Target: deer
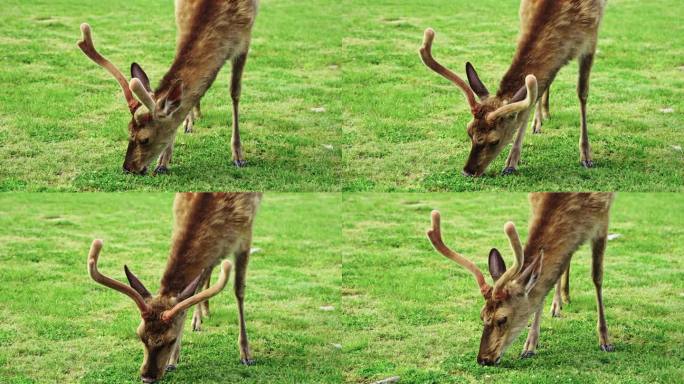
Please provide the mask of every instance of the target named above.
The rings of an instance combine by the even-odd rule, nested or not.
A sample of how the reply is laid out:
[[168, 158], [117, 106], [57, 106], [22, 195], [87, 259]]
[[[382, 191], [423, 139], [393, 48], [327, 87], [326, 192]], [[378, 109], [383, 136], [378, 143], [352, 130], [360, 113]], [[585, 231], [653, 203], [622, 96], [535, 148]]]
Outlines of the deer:
[[581, 166], [591, 169], [594, 165], [588, 134], [586, 106], [589, 92], [589, 80], [597, 45], [598, 31], [607, 0], [521, 0], [520, 11], [521, 28], [516, 50], [511, 64], [501, 80], [497, 93], [492, 95], [479, 77], [473, 65], [468, 61], [465, 66], [467, 82], [455, 73], [435, 60], [432, 54], [432, 44], [436, 33], [431, 27], [425, 30], [420, 56], [425, 65], [457, 86], [466, 97], [473, 118], [467, 125], [467, 133], [471, 141], [471, 149], [462, 173], [466, 177], [475, 177], [483, 175], [489, 165], [510, 142], [516, 137], [501, 174], [508, 175], [516, 172], [520, 161], [523, 139], [531, 110], [536, 106], [534, 133], [541, 133], [542, 121], [550, 117], [549, 108], [549, 89], [559, 70], [572, 60], [578, 58], [579, 70], [577, 93], [580, 104], [580, 130], [579, 149]]
[[[253, 221], [261, 199], [261, 193], [178, 193], [174, 201], [174, 225], [171, 248], [158, 293], [153, 296], [135, 274], [124, 264], [124, 271], [129, 284], [124, 284], [99, 272], [98, 262], [103, 243], [100, 239], [93, 240], [88, 256], [88, 269], [90, 277], [96, 282], [130, 297], [137, 306], [142, 319], [136, 333], [144, 348], [144, 358], [140, 370], [140, 377], [143, 383], [154, 383], [161, 379], [166, 372], [175, 370], [180, 357], [181, 342], [187, 310], [197, 303], [193, 316], [193, 331], [199, 331], [202, 317], [208, 316], [208, 300], [220, 293], [227, 283], [233, 265], [229, 260], [220, 261], [230, 254], [234, 254], [234, 287], [239, 319], [239, 336], [240, 362], [245, 365], [254, 364], [249, 345], [244, 314], [245, 281], [251, 246]], [[220, 263], [220, 277], [214, 285], [209, 286], [212, 269]]]
[[590, 242], [592, 254], [592, 277], [595, 288], [598, 316], [597, 328], [600, 350], [607, 352], [614, 352], [614, 347], [609, 341], [602, 291], [604, 254], [606, 247], [609, 219], [609, 211], [614, 197], [613, 193], [532, 193], [529, 198], [532, 209], [532, 217], [530, 221], [527, 242], [523, 247], [513, 222], [506, 222], [504, 229], [515, 257], [512, 267], [508, 270], [499, 249], [491, 248], [488, 258], [488, 268], [494, 283], [489, 285], [480, 269], [469, 259], [448, 247], [444, 242], [441, 234], [440, 213], [436, 210], [431, 213], [431, 227], [426, 234], [436, 251], [468, 270], [474, 277], [485, 302], [480, 314], [483, 328], [477, 360], [479, 365], [494, 365], [499, 363], [503, 355], [527, 324], [529, 318], [534, 317], [520, 358], [527, 358], [535, 356], [539, 337], [541, 319], [545, 298], [554, 285], [556, 289], [552, 311], [556, 316], [560, 313], [562, 282], [569, 273], [569, 265], [574, 252], [585, 242]]
[[108, 71], [117, 81], [122, 89], [131, 117], [128, 127], [128, 145], [123, 166], [123, 172], [144, 175], [153, 159], [158, 158], [154, 174], [164, 174], [169, 172], [169, 164], [172, 158], [174, 140], [180, 124], [184, 122], [186, 132], [191, 131], [196, 118], [200, 116], [199, 102], [227, 61], [232, 63], [230, 90], [232, 102], [232, 130], [231, 145], [232, 159], [235, 166], [244, 167], [246, 163], [242, 150], [239, 128], [239, 106], [242, 78], [250, 46], [251, 34], [258, 8], [258, 0], [175, 0], [175, 16], [178, 29], [175, 57], [171, 66], [161, 80], [157, 88], [153, 91], [148, 76], [138, 63], [132, 63], [130, 68], [131, 78], [129, 82], [121, 71], [97, 51], [93, 43], [91, 26], [86, 23], [81, 25], [82, 38], [77, 44], [88, 58]]

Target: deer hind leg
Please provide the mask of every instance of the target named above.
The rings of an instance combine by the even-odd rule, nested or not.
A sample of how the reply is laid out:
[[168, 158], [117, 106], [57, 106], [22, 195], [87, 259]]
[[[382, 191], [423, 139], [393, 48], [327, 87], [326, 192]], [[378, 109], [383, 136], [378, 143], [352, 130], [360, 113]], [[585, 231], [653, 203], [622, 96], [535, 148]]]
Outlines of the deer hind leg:
[[570, 292], [569, 294], [570, 286], [570, 281], [569, 283], [570, 275], [570, 266], [569, 264], [566, 270], [563, 274], [561, 278], [561, 294], [562, 302], [566, 304], [570, 303]]
[[549, 87], [547, 89], [539, 100], [536, 105], [534, 120], [533, 125], [533, 133], [537, 134], [541, 133], [541, 129], [544, 121], [549, 118], [548, 106], [549, 98]]
[[603, 268], [603, 261], [607, 238], [605, 231], [603, 234], [592, 240], [592, 276], [596, 291], [596, 295], [598, 315], [598, 320], [597, 324], [600, 347], [603, 351], [611, 352], [615, 349], [609, 342], [602, 292]]
[[190, 110], [183, 123], [184, 129], [185, 134], [192, 133], [196, 119], [194, 108]]
[[175, 137], [174, 137], [171, 142], [162, 153], [158, 159], [158, 163], [155, 169], [154, 174], [167, 174], [169, 171], [169, 165], [172, 159], [173, 149], [174, 145]]
[[[196, 332], [201, 330], [202, 319], [204, 315], [202, 308], [205, 304], [208, 308], [208, 300], [202, 302], [195, 305], [193, 312], [192, 323], [192, 330]], [[198, 284], [197, 293], [207, 288], [209, 283], [210, 277], [213, 270], [213, 267], [203, 272], [201, 279], [200, 284]]]
[[247, 335], [246, 325], [244, 313], [245, 279], [249, 260], [251, 241], [247, 241], [245, 245], [235, 254], [235, 270], [234, 289], [238, 308], [239, 322], [239, 338], [238, 342], [240, 350], [240, 362], [245, 365], [253, 365], [254, 361], [252, 358]]
[[239, 101], [241, 93], [241, 82], [243, 73], [247, 58], [247, 52], [243, 52], [233, 59], [232, 66], [232, 74], [230, 88], [232, 103], [232, 133], [231, 142], [232, 160], [237, 167], [243, 167], [246, 163], [241, 148], [239, 128]]
[[544, 305], [543, 302], [537, 311], [534, 316], [533, 322], [528, 333], [528, 336], [524, 346], [523, 352], [521, 354], [520, 358], [527, 358], [531, 357], [535, 355], [539, 337], [540, 331], [540, 323], [543, 309]]
[[581, 120], [580, 125], [580, 138], [579, 142], [580, 158], [581, 163], [584, 167], [589, 168], [593, 167], [593, 163], [591, 149], [589, 142], [586, 118], [586, 103], [588, 98], [589, 88], [589, 79], [593, 61], [594, 54], [592, 53], [581, 56], [579, 60], [579, 68], [580, 66], [579, 78], [577, 90], [580, 103]]

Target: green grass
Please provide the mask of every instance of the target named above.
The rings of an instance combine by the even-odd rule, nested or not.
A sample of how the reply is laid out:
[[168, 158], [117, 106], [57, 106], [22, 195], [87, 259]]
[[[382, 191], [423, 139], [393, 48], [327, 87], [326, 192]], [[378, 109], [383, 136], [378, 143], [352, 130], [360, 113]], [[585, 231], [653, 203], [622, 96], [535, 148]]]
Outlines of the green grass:
[[[490, 91], [494, 91], [511, 61], [519, 28], [518, 15], [519, 1], [462, 1], [440, 0], [407, 1], [346, 1], [343, 85], [360, 84], [343, 93], [345, 116], [343, 161], [345, 165], [344, 191], [520, 190], [605, 190], [648, 191], [681, 190], [684, 179], [683, 128], [684, 124], [684, 28], [681, 22], [684, 10], [680, 0], [645, 1], [635, 0], [609, 0], [600, 34], [599, 50], [592, 73], [588, 111], [589, 132], [596, 167], [588, 171], [579, 166], [579, 105], [576, 94], [577, 63], [573, 62], [561, 71], [551, 89], [551, 119], [545, 124], [542, 135], [532, 135], [529, 129], [524, 143], [519, 173], [511, 177], [499, 177], [510, 146], [491, 165], [485, 177], [474, 179], [460, 176], [471, 146], [464, 127], [471, 117], [462, 93], [454, 86], [424, 66], [417, 54], [425, 28], [432, 27], [438, 32], [432, 51], [437, 59], [465, 77], [465, 61], [472, 61]], [[660, 113], [666, 107], [674, 108], [674, 113]]]
[[680, 213], [684, 208], [684, 196], [677, 194], [618, 194], [612, 211], [610, 232], [623, 235], [608, 243], [605, 259], [604, 294], [609, 332], [617, 351], [609, 354], [599, 351], [596, 330], [595, 292], [590, 275], [590, 252], [586, 244], [574, 256], [571, 269], [571, 304], [565, 306], [560, 319], [550, 319], [550, 297], [545, 304], [538, 354], [530, 359], [518, 360], [526, 335], [525, 331], [511, 347], [498, 367], [479, 367], [476, 362], [482, 328], [479, 313], [483, 303], [471, 274], [433, 250], [425, 235], [431, 209], [442, 211], [443, 235], [447, 244], [468, 256], [485, 272], [488, 251], [493, 247], [502, 250], [508, 263], [512, 256], [502, 228], [506, 220], [517, 222], [523, 240], [527, 234], [528, 204], [524, 194], [346, 194], [343, 230], [347, 246], [343, 261], [343, 321], [348, 337], [344, 344], [344, 376], [348, 383], [368, 383], [397, 374], [403, 383], [474, 383], [487, 382], [516, 383], [679, 383], [683, 377], [684, 307], [683, 252], [684, 220]]
[[[340, 77], [337, 60], [341, 39], [335, 21], [338, 14], [328, 1], [262, 0], [254, 31], [251, 51], [244, 77], [241, 104], [241, 135], [248, 167], [239, 170], [232, 165], [230, 149], [230, 126], [229, 65], [223, 69], [202, 102], [204, 116], [191, 135], [178, 134], [170, 176], [132, 177], [121, 172], [126, 147], [127, 127], [130, 117], [119, 87], [109, 74], [86, 58], [76, 46], [82, 21], [91, 23], [97, 48], [126, 73], [132, 61], [140, 62], [155, 86], [170, 65], [174, 55], [176, 31], [172, 1], [160, 0], [129, 1], [5, 0], [0, 3], [3, 22], [0, 26], [0, 81], [5, 85], [0, 100], [0, 157], [4, 165], [0, 169], [0, 190], [169, 190], [244, 190], [323, 191], [338, 190], [341, 158], [340, 101], [337, 97]], [[315, 107], [325, 107], [325, 113], [311, 112]]]
[[[100, 264], [103, 272], [124, 281], [123, 266], [126, 262], [152, 291], [158, 287], [169, 246], [172, 222], [170, 194], [8, 194], [0, 195], [0, 304], [0, 383], [137, 383], [143, 349], [134, 332], [140, 319], [134, 304], [125, 296], [96, 284], [87, 276], [86, 259], [91, 240], [97, 236], [105, 241]], [[237, 311], [231, 285], [211, 302], [212, 316], [203, 323], [203, 332], [193, 333], [187, 320], [179, 369], [166, 376], [163, 383], [340, 383], [339, 357], [342, 352], [333, 345], [341, 342], [339, 311], [341, 272], [338, 250], [340, 237], [338, 198], [333, 195], [285, 195], [267, 194], [264, 199], [254, 227], [254, 246], [263, 249], [252, 256], [247, 280], [246, 307], [247, 325], [256, 366], [244, 367], [239, 364]], [[319, 308], [332, 304], [336, 311], [326, 312]]]
[[[205, 115], [192, 135], [178, 134], [171, 175], [156, 177], [136, 177], [122, 174], [128, 116], [119, 89], [107, 73], [88, 60], [75, 46], [81, 21], [92, 23], [98, 48], [124, 70], [134, 60], [142, 64], [156, 84], [173, 59], [175, 32], [172, 2], [159, 0], [85, 2], [72, 0], [36, 1], [4, 0], [0, 6], [5, 21], [0, 25], [0, 79], [6, 87], [0, 96], [0, 190], [104, 190], [270, 190], [285, 191], [592, 190], [667, 191], [682, 190], [684, 171], [681, 130], [684, 125], [684, 30], [681, 23], [684, 11], [680, 1], [609, 0], [593, 73], [589, 105], [589, 129], [596, 167], [586, 171], [578, 163], [578, 104], [575, 90], [577, 67], [575, 61], [562, 70], [552, 88], [551, 118], [541, 135], [527, 134], [518, 175], [499, 177], [508, 149], [493, 163], [485, 177], [473, 179], [460, 176], [470, 146], [464, 127], [470, 117], [460, 91], [422, 65], [417, 54], [424, 28], [431, 26], [438, 32], [434, 50], [437, 57], [462, 75], [465, 61], [472, 60], [489, 89], [495, 90], [513, 55], [518, 28], [517, 3], [485, 0], [476, 3], [446, 0], [398, 1], [262, 0], [245, 77], [241, 111], [243, 145], [249, 165], [246, 169], [234, 169], [230, 160], [228, 70], [223, 70], [203, 101]], [[315, 107], [325, 107], [325, 113], [311, 112]], [[661, 113], [663, 108], [673, 108], [674, 113]]]

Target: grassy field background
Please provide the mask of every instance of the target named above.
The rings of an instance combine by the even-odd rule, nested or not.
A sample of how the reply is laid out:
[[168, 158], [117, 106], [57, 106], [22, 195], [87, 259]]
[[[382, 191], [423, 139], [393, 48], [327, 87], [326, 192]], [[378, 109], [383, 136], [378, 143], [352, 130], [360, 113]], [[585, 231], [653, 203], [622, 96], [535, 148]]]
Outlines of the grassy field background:
[[622, 235], [608, 243], [605, 259], [604, 290], [608, 327], [616, 352], [608, 354], [599, 350], [596, 332], [595, 292], [590, 275], [590, 250], [585, 244], [574, 256], [571, 269], [571, 304], [564, 306], [561, 319], [550, 319], [551, 297], [547, 299], [543, 316], [538, 354], [530, 359], [518, 360], [526, 335], [524, 331], [496, 367], [481, 367], [476, 362], [482, 328], [479, 312], [483, 304], [472, 275], [433, 250], [425, 235], [431, 209], [441, 210], [444, 241], [471, 259], [485, 272], [488, 251], [493, 247], [501, 249], [508, 264], [513, 257], [502, 229], [507, 219], [516, 222], [523, 242], [527, 235], [528, 205], [524, 194], [345, 194], [344, 231], [346, 242], [343, 266], [343, 319], [347, 338], [344, 344], [344, 376], [348, 383], [369, 383], [391, 376], [399, 375], [402, 383], [440, 384], [447, 383], [679, 383], [683, 377], [684, 305], [683, 253], [684, 221], [679, 213], [684, 209], [684, 196], [672, 194], [618, 194], [612, 211], [610, 232]]
[[[223, 69], [202, 102], [204, 116], [190, 135], [178, 133], [170, 175], [155, 177], [132, 177], [121, 172], [127, 142], [127, 126], [130, 116], [118, 85], [108, 73], [87, 59], [76, 46], [82, 21], [91, 23], [97, 48], [126, 74], [132, 61], [140, 63], [156, 85], [173, 61], [176, 31], [172, 0], [109, 1], [40, 0], [36, 1], [4, 0], [0, 4], [3, 22], [0, 26], [0, 79], [6, 90], [0, 94], [0, 157], [4, 165], [0, 169], [0, 190], [242, 190], [327, 191], [339, 189], [341, 152], [340, 101], [337, 97], [341, 75], [337, 57], [341, 45], [336, 8], [330, 1], [262, 0], [254, 31], [251, 51], [244, 76], [241, 103], [241, 135], [248, 166], [239, 170], [232, 165], [230, 149], [230, 126], [229, 65]], [[326, 112], [316, 113], [311, 109], [323, 107]]]
[[[93, 238], [103, 238], [105, 243], [100, 262], [101, 271], [124, 282], [123, 266], [126, 262], [151, 291], [157, 290], [168, 252], [172, 223], [171, 206], [173, 194], [0, 194], [0, 272], [3, 282], [0, 287], [0, 383], [140, 383], [138, 371], [144, 349], [134, 333], [140, 318], [134, 305], [127, 297], [97, 284], [89, 278], [86, 269], [87, 252]], [[231, 283], [211, 303], [212, 316], [204, 322], [202, 332], [193, 333], [187, 320], [180, 365], [175, 372], [165, 376], [164, 383], [333, 383], [342, 381], [339, 366], [340, 350], [333, 345], [341, 342], [339, 310], [341, 276], [338, 209], [336, 195], [282, 195], [266, 194], [255, 224], [253, 245], [263, 250], [252, 257], [247, 280], [246, 303], [247, 325], [256, 366], [246, 367], [239, 364], [237, 311]], [[322, 311], [320, 306], [334, 305], [335, 311]]]
[[[629, 190], [648, 191], [681, 190], [684, 178], [683, 129], [684, 125], [684, 29], [684, 4], [678, 0], [645, 1], [635, 0], [609, 0], [600, 33], [599, 48], [592, 74], [588, 110], [589, 134], [594, 153], [595, 169], [585, 170], [579, 164], [579, 105], [576, 94], [577, 63], [573, 62], [561, 71], [551, 89], [551, 119], [545, 124], [542, 135], [532, 135], [529, 129], [524, 143], [519, 173], [511, 177], [497, 177], [504, 165], [510, 145], [490, 167], [485, 177], [474, 179], [460, 176], [471, 146], [464, 127], [471, 117], [462, 93], [450, 83], [423, 65], [418, 56], [424, 29], [431, 26], [437, 32], [432, 54], [445, 65], [465, 77], [465, 62], [470, 60], [491, 92], [495, 91], [512, 58], [519, 29], [518, 13], [519, 1], [482, 0], [477, 2], [444, 0], [402, 1], [368, 1], [348, 0], [345, 9], [343, 84], [360, 84], [345, 89], [342, 95], [345, 108], [343, 161], [345, 165], [344, 190], [354, 191], [493, 190], [568, 190]], [[673, 113], [660, 112], [672, 107]]]
[[5, 22], [0, 25], [0, 79], [6, 86], [0, 97], [0, 157], [6, 165], [0, 168], [0, 190], [276, 190], [280, 191], [597, 190], [681, 191], [684, 178], [683, 128], [684, 124], [684, 31], [680, 22], [684, 9], [680, 1], [609, 0], [593, 73], [589, 105], [589, 128], [596, 169], [584, 170], [578, 163], [579, 108], [575, 91], [577, 64], [573, 62], [561, 71], [552, 88], [551, 118], [541, 135], [527, 135], [519, 175], [498, 178], [506, 153], [494, 162], [485, 177], [473, 179], [460, 176], [470, 145], [464, 128], [470, 117], [462, 96], [453, 86], [424, 67], [416, 53], [426, 26], [436, 28], [435, 56], [462, 75], [465, 61], [472, 60], [489, 89], [495, 90], [513, 55], [518, 28], [517, 1], [484, 0], [477, 3], [445, 0], [360, 2], [262, 0], [246, 72], [241, 106], [242, 138], [249, 167], [236, 170], [230, 160], [228, 70], [224, 69], [203, 100], [204, 117], [191, 135], [178, 134], [172, 174], [158, 177], [134, 177], [121, 173], [129, 117], [117, 84], [75, 47], [81, 21], [91, 22], [98, 48], [123, 70], [134, 60], [142, 64], [155, 85], [173, 60], [175, 29], [172, 2], [159, 0], [93, 2], [67, 0], [3, 1], [0, 6]]

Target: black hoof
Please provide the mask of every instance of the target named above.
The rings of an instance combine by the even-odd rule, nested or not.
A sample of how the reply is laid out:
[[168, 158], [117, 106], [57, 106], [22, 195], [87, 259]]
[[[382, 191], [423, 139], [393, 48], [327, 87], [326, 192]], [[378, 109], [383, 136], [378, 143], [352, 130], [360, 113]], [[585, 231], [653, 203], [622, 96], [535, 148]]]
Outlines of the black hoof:
[[246, 366], [252, 366], [256, 364], [256, 361], [253, 359], [242, 359], [241, 358], [240, 363]]
[[520, 358], [523, 359], [534, 357], [535, 353], [534, 351], [523, 351], [525, 352], [521, 353]]
[[167, 371], [165, 372], [171, 372], [176, 370], [176, 365], [167, 365], [165, 370]]
[[600, 345], [601, 350], [605, 352], [613, 352], [615, 349], [613, 345], [611, 344], [604, 344]]
[[161, 165], [156, 167], [154, 173], [157, 174], [167, 174], [169, 173], [169, 169], [165, 166]]
[[584, 160], [582, 161], [581, 162], [582, 166], [586, 168], [593, 168], [594, 165], [592, 160]]
[[244, 160], [234, 160], [233, 162], [236, 167], [241, 168], [246, 166], [247, 162]]
[[512, 167], [507, 167], [503, 169], [502, 174], [503, 175], [509, 175], [517, 172], [516, 168]]

